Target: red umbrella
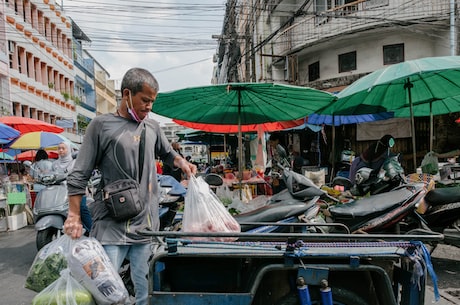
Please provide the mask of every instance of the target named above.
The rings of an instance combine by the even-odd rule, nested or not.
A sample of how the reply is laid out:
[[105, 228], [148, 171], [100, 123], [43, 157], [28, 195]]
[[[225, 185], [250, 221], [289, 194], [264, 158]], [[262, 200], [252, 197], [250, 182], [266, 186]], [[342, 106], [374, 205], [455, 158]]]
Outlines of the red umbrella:
[[[16, 158], [19, 161], [26, 161], [26, 160], [30, 161], [34, 161], [37, 150], [28, 150], [17, 155]], [[48, 157], [51, 159], [57, 159], [59, 156], [57, 152], [53, 151], [47, 151]]]
[[[241, 132], [257, 132], [258, 128], [261, 127], [263, 131], [267, 132], [281, 130], [296, 127], [303, 125], [306, 121], [303, 117], [302, 119], [277, 122], [273, 122], [258, 124], [241, 125]], [[173, 119], [174, 122], [180, 125], [190, 128], [203, 131], [217, 133], [238, 133], [238, 125], [236, 124], [233, 125], [229, 124], [224, 125], [216, 124], [196, 123]]]
[[64, 129], [55, 125], [42, 121], [30, 118], [25, 117], [11, 116], [0, 117], [0, 122], [13, 128], [21, 132], [21, 134], [29, 132], [38, 131], [44, 131], [56, 133], [60, 133], [64, 131]]

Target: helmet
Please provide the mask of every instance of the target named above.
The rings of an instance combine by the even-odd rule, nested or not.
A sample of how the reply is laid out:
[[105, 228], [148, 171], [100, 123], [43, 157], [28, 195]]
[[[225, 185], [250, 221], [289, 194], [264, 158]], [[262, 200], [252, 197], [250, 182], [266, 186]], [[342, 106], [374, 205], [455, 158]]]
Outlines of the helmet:
[[355, 177], [355, 181], [357, 185], [359, 185], [368, 180], [371, 174], [372, 170], [371, 168], [363, 167], [356, 172]]

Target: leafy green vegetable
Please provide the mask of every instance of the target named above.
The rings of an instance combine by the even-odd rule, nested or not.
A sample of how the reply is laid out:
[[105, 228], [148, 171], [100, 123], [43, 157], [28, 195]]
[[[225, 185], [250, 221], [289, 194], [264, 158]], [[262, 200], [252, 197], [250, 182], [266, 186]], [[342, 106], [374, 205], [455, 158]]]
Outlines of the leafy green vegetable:
[[60, 277], [60, 272], [67, 267], [67, 261], [65, 257], [62, 253], [53, 253], [45, 257], [46, 258], [42, 260], [37, 260], [32, 266], [29, 272], [28, 276], [26, 280], [25, 287], [34, 291], [39, 292], [48, 286]]

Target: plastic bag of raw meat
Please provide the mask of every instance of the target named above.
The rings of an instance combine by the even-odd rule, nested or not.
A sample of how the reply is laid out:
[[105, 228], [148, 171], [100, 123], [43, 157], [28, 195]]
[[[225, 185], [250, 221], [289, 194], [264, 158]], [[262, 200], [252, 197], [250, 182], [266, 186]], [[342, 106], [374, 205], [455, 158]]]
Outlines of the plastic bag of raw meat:
[[[185, 199], [184, 211], [182, 228], [183, 232], [199, 232], [203, 233], [210, 232], [231, 233], [236, 232], [241, 232], [240, 225], [233, 217], [202, 177], [191, 177]], [[212, 241], [233, 241], [237, 239], [236, 237], [193, 237], [189, 239]]]

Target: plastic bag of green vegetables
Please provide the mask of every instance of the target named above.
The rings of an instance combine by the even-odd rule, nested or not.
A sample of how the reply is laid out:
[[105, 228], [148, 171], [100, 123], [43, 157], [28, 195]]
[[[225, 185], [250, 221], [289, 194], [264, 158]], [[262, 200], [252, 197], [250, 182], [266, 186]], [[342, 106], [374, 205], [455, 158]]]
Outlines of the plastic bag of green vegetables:
[[67, 260], [66, 256], [70, 251], [70, 247], [74, 242], [68, 235], [63, 235], [46, 245], [37, 253], [37, 254], [29, 270], [24, 287], [40, 293], [41, 291], [60, 277], [60, 272], [67, 267]]
[[90, 292], [83, 287], [77, 280], [72, 277], [68, 269], [64, 269], [60, 274], [60, 277], [34, 297], [32, 301], [32, 305], [94, 305], [96, 304]]

